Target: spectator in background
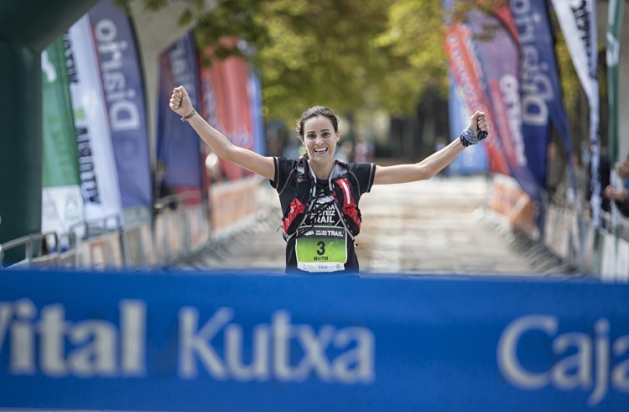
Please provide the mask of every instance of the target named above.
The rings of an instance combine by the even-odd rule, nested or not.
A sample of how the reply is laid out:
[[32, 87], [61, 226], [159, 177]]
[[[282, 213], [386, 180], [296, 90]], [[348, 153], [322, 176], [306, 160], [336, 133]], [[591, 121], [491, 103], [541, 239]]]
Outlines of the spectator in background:
[[349, 163], [353, 162], [354, 156], [354, 152], [353, 154], [354, 148], [353, 143], [349, 140], [344, 140], [341, 145], [337, 147], [335, 154], [335, 158], [340, 161], [345, 163]]
[[284, 157], [290, 159], [298, 159], [301, 155], [300, 150], [302, 146], [300, 139], [291, 137], [287, 145], [284, 149], [283, 154]]
[[550, 199], [554, 199], [557, 188], [561, 181], [562, 177], [562, 165], [558, 155], [556, 143], [550, 142], [547, 149], [547, 165], [546, 184], [548, 195]]
[[167, 167], [165, 163], [161, 160], [157, 160], [155, 170], [155, 178], [156, 188], [155, 199], [160, 199], [172, 195], [176, 194], [176, 190], [166, 184]]
[[553, 199], [553, 204], [560, 206], [567, 206], [567, 204], [577, 204], [581, 206], [580, 211], [585, 206], [586, 196], [588, 185], [588, 174], [583, 165], [578, 154], [575, 151], [572, 155], [572, 160], [574, 165], [576, 193], [573, 193], [572, 189], [572, 184], [569, 163], [565, 167], [560, 181], [556, 188], [555, 195]]
[[[610, 212], [610, 199], [604, 196], [604, 191], [610, 184], [610, 162], [608, 152], [606, 148], [601, 148], [599, 159], [599, 164], [598, 173], [600, 182], [601, 194], [600, 192], [601, 202], [601, 209], [606, 212]], [[588, 168], [588, 189], [587, 193], [592, 195], [591, 178], [591, 168]], [[588, 196], [588, 201], [590, 198]]]
[[371, 144], [367, 143], [363, 137], [358, 137], [356, 145], [354, 149], [354, 162], [370, 162], [373, 160]]
[[626, 158], [615, 164], [615, 170], [622, 182], [622, 188], [615, 188], [610, 185], [606, 186], [603, 192], [603, 196], [607, 199], [614, 201], [619, 210], [625, 217], [629, 217], [629, 194], [628, 190], [629, 186], [629, 153]]
[[269, 139], [267, 145], [267, 155], [272, 156], [281, 156], [283, 155], [283, 151], [280, 144], [278, 139], [276, 138], [272, 138], [274, 139]]

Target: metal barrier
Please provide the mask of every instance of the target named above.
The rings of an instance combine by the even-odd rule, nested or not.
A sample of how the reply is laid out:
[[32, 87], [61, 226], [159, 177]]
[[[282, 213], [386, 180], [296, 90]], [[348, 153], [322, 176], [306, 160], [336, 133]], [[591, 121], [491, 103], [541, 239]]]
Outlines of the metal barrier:
[[614, 218], [613, 213], [601, 212], [601, 224], [597, 233], [598, 239], [597, 248], [600, 264], [599, 271], [600, 277], [604, 280], [612, 282], [620, 282], [625, 283], [629, 282], [629, 221], [621, 216]]
[[124, 225], [122, 229], [122, 243], [124, 250], [125, 262], [125, 266], [130, 267], [145, 266], [155, 264], [155, 259], [153, 253], [153, 237], [151, 231], [151, 226], [153, 213], [152, 209], [144, 207], [137, 207], [124, 210]]
[[207, 204], [198, 192], [186, 192], [180, 194], [168, 196], [157, 201], [154, 208], [155, 214], [153, 238], [156, 262], [158, 264], [169, 264], [179, 261], [184, 257], [197, 252], [206, 245], [209, 240], [209, 221], [207, 213], [203, 213], [203, 209], [207, 209]]
[[5, 252], [8, 250], [23, 246], [25, 247], [25, 259], [12, 265], [12, 267], [20, 267], [25, 266], [29, 267], [35, 264], [40, 264], [52, 263], [58, 267], [61, 261], [61, 257], [58, 246], [53, 253], [42, 254], [43, 251], [41, 246], [36, 248], [38, 252], [35, 257], [33, 253], [35, 248], [33, 247], [35, 242], [45, 242], [47, 237], [52, 237], [57, 245], [59, 244], [56, 232], [46, 232], [48, 233], [33, 234], [16, 239], [13, 240], [0, 245], [0, 267], [2, 267], [4, 263]]
[[[513, 178], [501, 175], [493, 175], [491, 181], [482, 214], [481, 221], [488, 229], [492, 230], [505, 239], [511, 247], [528, 260], [532, 269], [541, 273], [568, 273], [583, 272], [577, 261], [579, 254], [573, 252], [573, 248], [579, 243], [575, 242], [571, 243], [571, 236], [567, 229], [572, 227], [575, 214], [564, 212], [549, 204], [547, 194], [542, 191], [542, 205], [536, 205]], [[538, 228], [539, 215], [540, 211], [545, 211], [543, 231]], [[555, 231], [557, 225], [563, 226], [566, 230]]]
[[[257, 196], [265, 197], [264, 190], [259, 190], [265, 179], [246, 179], [233, 187], [240, 190], [244, 184], [253, 187], [254, 195], [242, 200], [257, 212], [241, 222], [233, 224], [229, 231], [214, 232], [208, 213], [208, 199], [200, 192], [188, 192], [168, 196], [157, 200], [153, 208], [132, 208], [124, 210], [124, 218], [118, 215], [112, 215], [99, 219], [85, 221], [71, 226], [68, 232], [60, 235], [56, 233], [35, 234], [11, 241], [0, 245], [0, 269], [5, 250], [23, 245], [27, 247], [27, 258], [16, 265], [21, 266], [30, 266], [34, 264], [47, 264], [51, 259], [56, 266], [86, 268], [131, 267], [175, 264], [208, 248], [212, 243], [217, 245], [246, 228], [262, 216], [268, 215], [264, 209], [272, 207], [273, 202], [264, 199], [261, 206], [257, 204]], [[47, 236], [53, 236], [55, 251], [44, 256], [38, 255], [33, 258], [34, 242], [43, 241]], [[233, 212], [227, 217], [235, 222]], [[273, 199], [277, 200], [273, 192]]]
[[74, 266], [84, 268], [92, 267], [96, 268], [115, 267], [119, 267], [126, 266], [127, 258], [123, 237], [123, 229], [120, 215], [112, 214], [102, 218], [85, 221], [71, 226], [67, 235], [69, 247], [75, 249], [74, 258]]

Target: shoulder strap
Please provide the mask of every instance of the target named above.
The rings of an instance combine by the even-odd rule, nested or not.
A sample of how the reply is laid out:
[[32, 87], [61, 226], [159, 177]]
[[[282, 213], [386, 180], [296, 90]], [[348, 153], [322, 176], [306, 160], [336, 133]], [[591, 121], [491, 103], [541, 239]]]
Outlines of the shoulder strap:
[[282, 188], [279, 192], [280, 197], [288, 185], [292, 176], [295, 172], [299, 173], [299, 175], [303, 175], [307, 166], [307, 162], [305, 162], [303, 157], [301, 157], [298, 161], [295, 166], [291, 171]]

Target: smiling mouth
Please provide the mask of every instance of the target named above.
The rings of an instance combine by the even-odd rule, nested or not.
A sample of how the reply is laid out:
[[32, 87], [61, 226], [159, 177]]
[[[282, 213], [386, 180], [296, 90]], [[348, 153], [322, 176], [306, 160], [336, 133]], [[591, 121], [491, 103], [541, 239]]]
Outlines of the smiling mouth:
[[320, 154], [328, 152], [329, 149], [327, 148], [323, 149], [318, 149], [320, 150], [315, 149], [314, 152], [316, 154]]

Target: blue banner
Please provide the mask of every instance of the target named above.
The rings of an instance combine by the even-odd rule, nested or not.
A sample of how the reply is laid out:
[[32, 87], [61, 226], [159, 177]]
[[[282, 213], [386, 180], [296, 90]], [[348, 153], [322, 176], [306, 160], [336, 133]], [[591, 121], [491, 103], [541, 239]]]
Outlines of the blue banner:
[[[449, 77], [449, 97], [448, 101], [449, 107], [449, 123], [451, 138], [452, 141], [459, 139], [461, 132], [468, 127], [471, 115], [467, 106], [461, 97], [459, 87], [455, 77], [451, 75]], [[468, 147], [448, 166], [451, 173], [455, 175], [469, 175], [488, 172], [488, 157], [484, 143]]]
[[629, 285], [610, 285], [590, 281], [468, 278], [321, 276], [272, 276], [239, 274], [35, 272], [6, 271], [0, 279], [0, 408], [88, 410], [267, 411], [514, 411], [622, 411], [629, 400]]
[[184, 122], [169, 108], [169, 101], [174, 87], [184, 86], [190, 97], [193, 107], [200, 108], [198, 95], [199, 77], [196, 50], [192, 33], [188, 32], [172, 46], [160, 55], [158, 118], [157, 157], [165, 168], [165, 185], [172, 188], [202, 188], [202, 181], [200, 140], [194, 129]]
[[254, 67], [249, 65], [248, 88], [248, 94], [249, 94], [252, 130], [254, 140], [253, 149], [257, 154], [266, 155], [266, 144], [264, 118], [262, 111], [263, 109], [262, 88], [259, 71]]
[[130, 18], [121, 10], [114, 6], [111, 0], [103, 0], [90, 10], [89, 15], [100, 66], [105, 101], [108, 111], [112, 143], [118, 177], [122, 208], [140, 206], [151, 207], [153, 203], [152, 198], [152, 186], [150, 166], [148, 131], [147, 127], [143, 79], [135, 37]]
[[540, 201], [540, 188], [532, 173], [526, 157], [524, 141], [522, 133], [522, 115], [520, 105], [519, 64], [519, 54], [517, 44], [508, 31], [497, 18], [478, 10], [472, 10], [467, 14], [470, 27], [475, 37], [473, 43], [477, 51], [478, 60], [483, 73], [484, 87], [490, 100], [499, 139], [513, 177], [517, 180], [522, 189], [536, 202]]
[[547, 152], [550, 118], [564, 142], [569, 161], [571, 161], [572, 145], [567, 118], [563, 104], [561, 86], [559, 81], [553, 41], [546, 5], [547, 1], [541, 0], [509, 1], [511, 13], [518, 31], [520, 45], [521, 69], [520, 73], [522, 117], [522, 131], [524, 139], [527, 162], [540, 187], [546, 187], [546, 172]]

